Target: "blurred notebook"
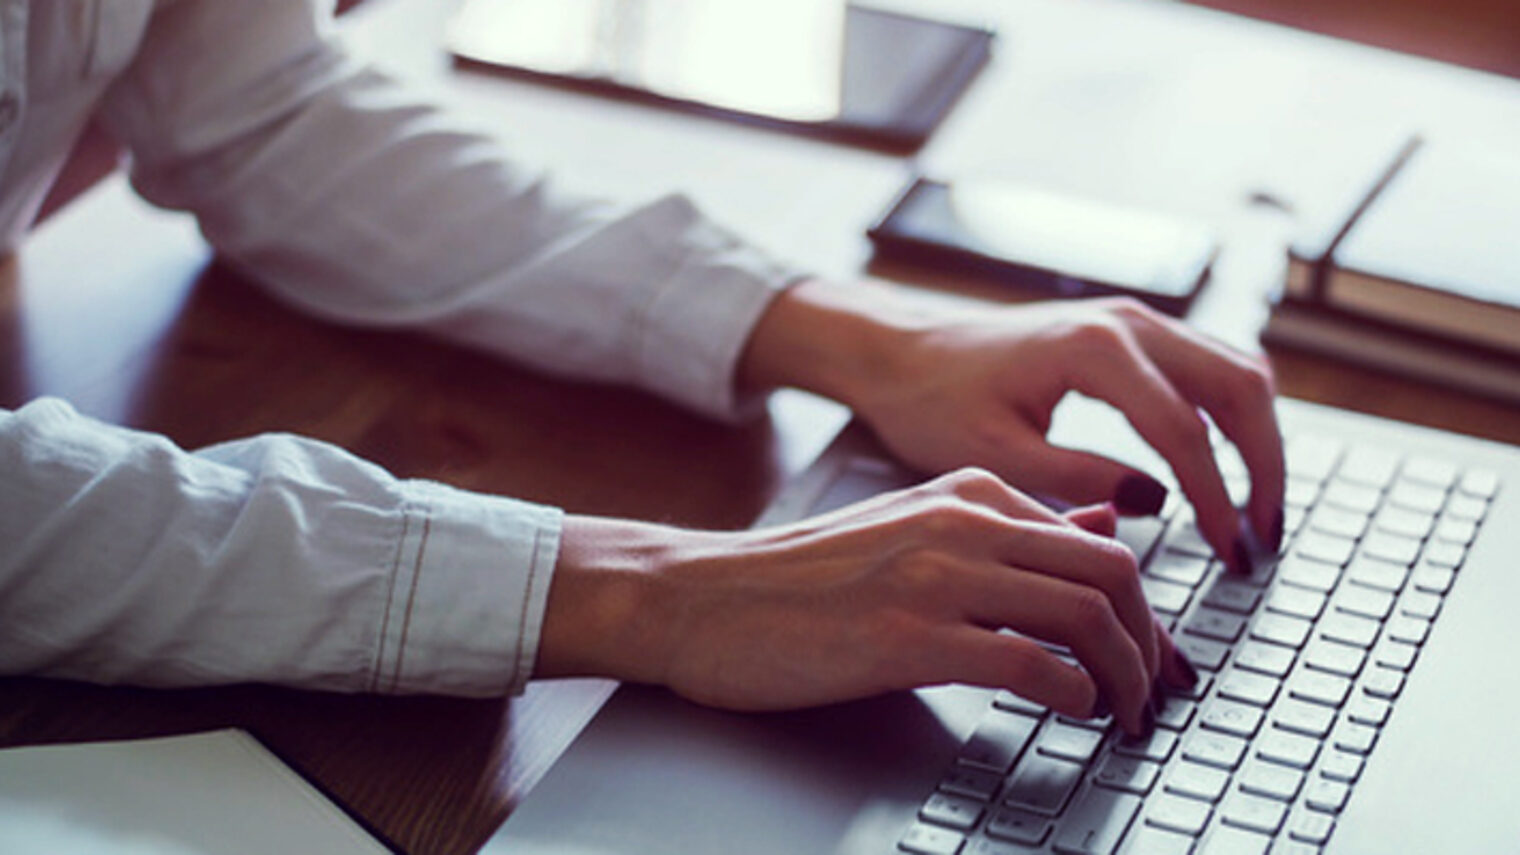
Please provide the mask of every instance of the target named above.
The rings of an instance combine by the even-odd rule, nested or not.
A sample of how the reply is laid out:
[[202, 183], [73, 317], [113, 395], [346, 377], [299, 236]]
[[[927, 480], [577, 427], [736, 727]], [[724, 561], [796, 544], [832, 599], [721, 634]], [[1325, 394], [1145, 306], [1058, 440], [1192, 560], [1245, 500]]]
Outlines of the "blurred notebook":
[[709, 4], [677, 0], [606, 2], [602, 0], [467, 0], [451, 22], [446, 43], [457, 58], [477, 65], [583, 89], [764, 124], [864, 145], [910, 151], [923, 143], [991, 55], [992, 31], [851, 5], [835, 0], [739, 0]]
[[1340, 219], [1308, 227], [1290, 249], [1287, 287], [1262, 336], [1268, 343], [1301, 348], [1520, 404], [1520, 240], [1520, 156], [1448, 140], [1421, 141], [1416, 137], [1385, 165], [1375, 167], [1373, 180]]

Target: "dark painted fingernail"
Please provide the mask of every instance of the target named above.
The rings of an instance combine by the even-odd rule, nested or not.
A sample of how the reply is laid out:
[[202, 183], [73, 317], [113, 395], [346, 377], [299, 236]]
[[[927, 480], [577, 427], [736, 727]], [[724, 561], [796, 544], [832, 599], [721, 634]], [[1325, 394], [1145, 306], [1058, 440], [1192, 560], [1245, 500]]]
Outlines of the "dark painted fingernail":
[[1232, 558], [1232, 570], [1239, 575], [1250, 576], [1253, 572], [1253, 564], [1248, 550], [1243, 540], [1237, 538], [1233, 545]]
[[1270, 548], [1274, 554], [1281, 552], [1285, 526], [1284, 511], [1280, 508], [1275, 512], [1270, 532]]
[[1196, 687], [1199, 681], [1200, 677], [1196, 669], [1184, 654], [1180, 651], [1174, 651], [1173, 655], [1176, 666], [1183, 674], [1187, 682], [1188, 688]]
[[1119, 484], [1114, 495], [1113, 502], [1115, 506], [1121, 513], [1129, 515], [1154, 515], [1160, 512], [1165, 503], [1168, 492], [1166, 487], [1158, 481], [1146, 475], [1136, 474], [1125, 477]]

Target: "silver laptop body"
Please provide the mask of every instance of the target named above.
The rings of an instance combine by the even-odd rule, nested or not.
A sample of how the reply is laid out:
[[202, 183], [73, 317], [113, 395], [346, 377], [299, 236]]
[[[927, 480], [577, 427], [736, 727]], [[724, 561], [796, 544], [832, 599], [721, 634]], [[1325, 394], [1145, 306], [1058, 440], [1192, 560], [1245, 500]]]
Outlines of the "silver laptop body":
[[[1127, 523], [1124, 535], [1147, 550], [1146, 591], [1165, 601], [1178, 643], [1209, 666], [1201, 699], [1173, 698], [1156, 742], [1143, 745], [1040, 711], [1008, 693], [946, 686], [795, 713], [748, 715], [710, 711], [649, 687], [623, 686], [490, 842], [484, 851], [591, 855], [956, 853], [962, 855], [1099, 852], [1520, 853], [1520, 566], [1520, 449], [1293, 401], [1279, 407], [1290, 443], [1289, 468], [1301, 482], [1323, 475], [1318, 487], [1289, 490], [1295, 501], [1372, 505], [1349, 558], [1328, 554], [1313, 511], [1297, 520], [1280, 562], [1266, 562], [1257, 593], [1220, 586], [1216, 563], [1191, 587], [1185, 510], [1167, 524]], [[782, 523], [905, 483], [910, 477], [885, 460], [864, 432], [851, 427], [780, 496], [758, 524]], [[1109, 409], [1078, 399], [1061, 406], [1053, 436], [1064, 444], [1105, 450], [1162, 475], [1165, 471]], [[1417, 509], [1441, 499], [1422, 538]], [[1347, 516], [1326, 511], [1326, 525], [1335, 530]], [[1319, 601], [1320, 619], [1301, 618]], [[1380, 518], [1400, 534], [1384, 538]]]

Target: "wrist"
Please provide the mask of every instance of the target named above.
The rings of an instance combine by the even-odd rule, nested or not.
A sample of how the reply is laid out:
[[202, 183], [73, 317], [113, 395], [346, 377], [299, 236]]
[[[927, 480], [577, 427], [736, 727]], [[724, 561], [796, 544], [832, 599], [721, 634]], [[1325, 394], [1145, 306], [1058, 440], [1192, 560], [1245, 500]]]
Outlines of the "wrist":
[[829, 397], [856, 409], [870, 396], [870, 390], [892, 382], [904, 350], [921, 323], [900, 297], [887, 286], [867, 281], [845, 286], [815, 278], [796, 285], [777, 297], [755, 328], [739, 365], [739, 383], [747, 389], [795, 387]]
[[600, 676], [645, 683], [664, 683], [665, 663], [669, 662], [674, 623], [667, 607], [670, 599], [659, 595], [661, 568], [669, 565], [681, 537], [699, 537], [700, 533], [629, 521], [570, 515], [565, 518], [560, 551], [546, 609], [535, 672], [538, 677]]

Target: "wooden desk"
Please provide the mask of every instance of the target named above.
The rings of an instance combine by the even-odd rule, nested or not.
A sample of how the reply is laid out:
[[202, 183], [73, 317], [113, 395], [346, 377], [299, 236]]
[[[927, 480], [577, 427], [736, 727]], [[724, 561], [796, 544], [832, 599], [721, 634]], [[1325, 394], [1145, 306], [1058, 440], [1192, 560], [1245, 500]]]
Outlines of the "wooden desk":
[[[560, 382], [413, 336], [348, 331], [292, 314], [213, 261], [187, 221], [146, 209], [115, 179], [48, 221], [19, 260], [0, 267], [0, 407], [50, 393], [108, 421], [158, 431], [189, 447], [266, 430], [294, 431], [338, 443], [395, 471], [595, 512], [709, 527], [744, 527], [843, 421], [839, 409], [799, 395], [777, 396], [771, 421], [733, 430], [706, 422], [638, 393]], [[1236, 337], [1259, 309], [1261, 231], [1240, 208], [1267, 139], [1283, 139], [1294, 103], [1272, 80], [1320, 80], [1319, 110], [1338, 115], [1341, 102], [1361, 105], [1350, 117], [1439, 114], [1472, 134], [1496, 134], [1518, 125], [1520, 93], [1508, 82], [1254, 26], [1202, 10], [1097, 0], [1027, 0], [992, 4], [940, 3], [950, 14], [996, 13], [1005, 36], [998, 59], [920, 160], [942, 172], [992, 172], [1213, 217], [1241, 237], [1198, 314], [1200, 324]], [[149, 691], [16, 678], [0, 680], [0, 745], [150, 735], [229, 725], [246, 727], [409, 853], [462, 853], [478, 847], [557, 756], [610, 691], [600, 680], [537, 684], [523, 697], [506, 701], [341, 696], [248, 686], [190, 691]], [[372, 0], [350, 16], [347, 36], [501, 130], [521, 150], [616, 196], [636, 197], [678, 187], [742, 231], [828, 274], [855, 275], [867, 259], [862, 232], [910, 168], [907, 160], [470, 74], [455, 74], [435, 45], [444, 12], [434, 0]], [[1508, 408], [1285, 355], [1278, 362], [1284, 391], [1520, 443], [1520, 415]], [[1376, 96], [1378, 80], [1393, 79], [1397, 92]]]

